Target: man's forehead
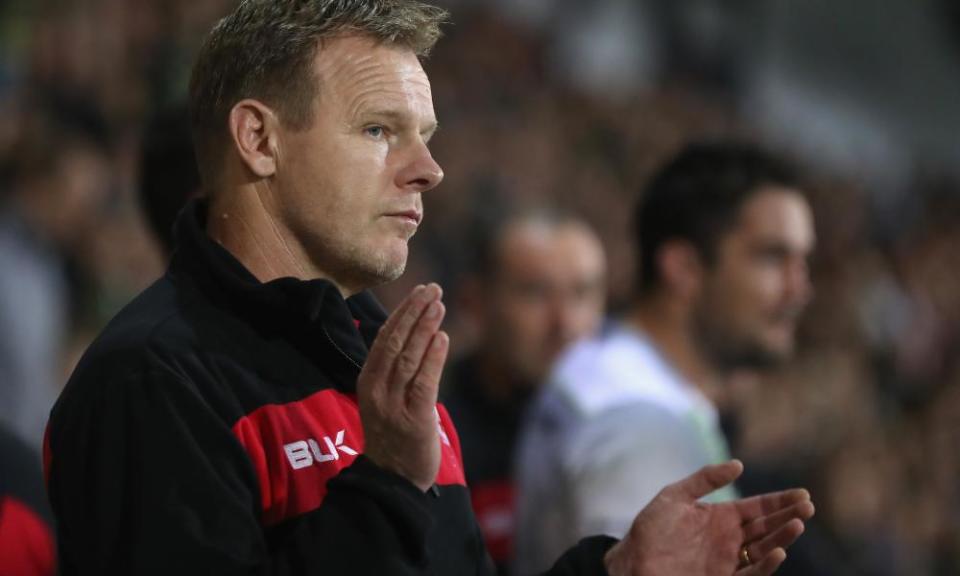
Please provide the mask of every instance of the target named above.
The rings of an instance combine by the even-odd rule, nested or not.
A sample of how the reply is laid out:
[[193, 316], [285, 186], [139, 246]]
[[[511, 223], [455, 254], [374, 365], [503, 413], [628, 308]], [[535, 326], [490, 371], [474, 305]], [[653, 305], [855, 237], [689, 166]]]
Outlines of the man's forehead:
[[799, 190], [776, 186], [768, 186], [762, 188], [752, 195], [741, 208], [738, 220], [731, 232], [735, 235], [747, 235], [759, 241], [787, 241], [793, 244], [801, 244], [808, 250], [814, 242], [814, 233], [812, 215], [808, 202]]
[[759, 188], [747, 198], [740, 208], [738, 215], [739, 224], [749, 223], [747, 224], [772, 226], [776, 222], [801, 219], [811, 221], [812, 215], [807, 201], [802, 192], [796, 189], [779, 186], [767, 185]]
[[557, 265], [561, 268], [575, 268], [576, 260], [573, 256], [587, 255], [593, 257], [595, 253], [600, 257], [596, 258], [602, 263], [602, 246], [586, 226], [574, 221], [557, 223], [529, 220], [512, 223], [502, 232], [498, 247], [498, 258], [503, 269], [523, 271]]
[[315, 61], [315, 68], [319, 83], [319, 100], [341, 108], [347, 122], [369, 121], [407, 121], [419, 124], [420, 132], [431, 132], [435, 129], [436, 121], [429, 81], [415, 53], [401, 46], [386, 44], [365, 36], [349, 35], [328, 39], [320, 46]]
[[336, 36], [325, 40], [320, 45], [315, 58], [314, 67], [321, 82], [321, 89], [324, 85], [339, 88], [361, 88], [364, 84], [372, 82], [399, 83], [430, 93], [430, 84], [417, 56], [411, 49], [396, 45], [387, 44], [366, 36], [353, 34]]

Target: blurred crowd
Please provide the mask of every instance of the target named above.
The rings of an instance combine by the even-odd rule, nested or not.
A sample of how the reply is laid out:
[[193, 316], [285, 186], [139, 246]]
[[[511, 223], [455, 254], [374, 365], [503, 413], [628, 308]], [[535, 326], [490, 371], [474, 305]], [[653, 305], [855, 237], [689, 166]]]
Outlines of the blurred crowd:
[[[799, 156], [810, 181], [818, 244], [811, 269], [816, 295], [801, 325], [798, 356], [772, 374], [738, 374], [720, 402], [734, 455], [765, 474], [762, 489], [801, 485], [809, 487], [818, 506], [818, 533], [838, 575], [942, 575], [960, 572], [960, 183], [934, 163], [917, 163], [894, 206], [876, 202], [870, 177], [828, 169]], [[0, 135], [0, 417], [39, 453], [44, 415], [80, 353], [111, 315], [163, 271], [166, 250], [149, 229], [141, 208], [141, 159], [147, 127], [155, 116], [182, 105], [192, 56], [205, 31], [232, 3], [228, 0], [9, 0], [0, 9], [0, 95], [5, 118]], [[443, 185], [425, 197], [426, 218], [414, 240], [406, 275], [378, 292], [388, 309], [415, 284], [434, 280], [446, 288], [454, 353], [470, 349], [477, 330], [457, 306], [462, 278], [475, 256], [471, 251], [476, 225], [514, 205], [549, 204], [578, 215], [597, 231], [607, 251], [609, 315], [614, 315], [626, 303], [634, 273], [629, 217], [639, 191], [651, 171], [686, 142], [716, 135], [762, 139], [757, 128], [713, 78], [698, 77], [695, 70], [663, 75], [647, 86], [605, 93], [591, 82], [571, 82], [572, 70], [563, 70], [551, 28], [503, 15], [505, 3], [454, 3], [454, 24], [426, 64], [441, 128], [431, 146], [446, 175]], [[16, 382], [29, 383], [33, 390], [23, 410], [10, 411]]]

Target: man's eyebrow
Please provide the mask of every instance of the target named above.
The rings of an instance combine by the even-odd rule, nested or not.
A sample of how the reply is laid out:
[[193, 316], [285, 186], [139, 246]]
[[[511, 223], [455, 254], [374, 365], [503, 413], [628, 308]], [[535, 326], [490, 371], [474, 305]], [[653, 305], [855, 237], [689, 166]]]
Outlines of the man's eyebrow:
[[425, 141], [429, 141], [440, 129], [440, 125], [438, 121], [433, 121], [426, 126], [425, 129], [421, 130], [421, 134], [424, 138]]
[[[406, 113], [395, 110], [385, 109], [375, 109], [361, 113], [361, 116], [369, 118], [389, 120], [397, 124], [404, 125], [408, 124], [410, 120], [410, 115]], [[439, 128], [439, 123], [435, 120], [431, 120], [420, 130], [420, 134], [429, 137], [433, 135]]]

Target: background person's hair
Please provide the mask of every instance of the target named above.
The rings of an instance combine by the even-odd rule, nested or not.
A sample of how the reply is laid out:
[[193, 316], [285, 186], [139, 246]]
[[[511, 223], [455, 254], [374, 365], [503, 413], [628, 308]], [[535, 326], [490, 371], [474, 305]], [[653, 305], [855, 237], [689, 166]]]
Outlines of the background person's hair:
[[193, 134], [201, 176], [207, 181], [217, 172], [227, 140], [227, 117], [235, 103], [245, 98], [255, 98], [276, 109], [283, 124], [293, 129], [306, 129], [312, 122], [312, 106], [319, 89], [318, 80], [312, 70], [313, 61], [322, 40], [343, 33], [363, 34], [383, 43], [409, 48], [421, 57], [427, 55], [440, 36], [440, 26], [448, 17], [446, 10], [411, 0], [246, 0], [215, 26], [200, 49], [190, 82], [190, 110]]
[[199, 193], [201, 185], [191, 138], [186, 105], [178, 105], [157, 112], [149, 122], [144, 132], [140, 158], [139, 195], [140, 203], [154, 236], [160, 243], [166, 256], [172, 254], [174, 247], [173, 227], [178, 214], [189, 199]]
[[483, 282], [493, 282], [499, 279], [504, 262], [503, 245], [506, 234], [516, 226], [541, 225], [553, 230], [567, 226], [580, 226], [592, 233], [592, 229], [588, 223], [570, 211], [555, 205], [537, 204], [502, 205], [483, 214], [475, 215], [470, 233], [469, 273]]
[[777, 186], [803, 193], [803, 186], [792, 166], [783, 160], [751, 144], [740, 142], [721, 141], [690, 144], [656, 172], [645, 188], [634, 212], [634, 239], [639, 252], [638, 285], [640, 293], [647, 293], [659, 286], [661, 281], [656, 252], [668, 241], [680, 239], [691, 243], [706, 263], [712, 263], [720, 239], [737, 223], [741, 208], [751, 196], [765, 186]]

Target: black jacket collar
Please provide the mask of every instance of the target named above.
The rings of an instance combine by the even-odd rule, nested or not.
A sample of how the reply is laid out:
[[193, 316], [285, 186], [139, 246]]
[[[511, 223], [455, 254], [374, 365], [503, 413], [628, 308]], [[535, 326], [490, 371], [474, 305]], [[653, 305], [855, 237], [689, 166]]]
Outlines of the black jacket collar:
[[333, 283], [323, 279], [305, 281], [286, 276], [263, 284], [228, 251], [209, 237], [205, 231], [207, 204], [203, 199], [188, 202], [177, 222], [175, 232], [177, 247], [171, 266], [171, 273], [186, 272], [215, 306], [228, 308], [231, 313], [244, 319], [258, 329], [286, 338], [310, 358], [327, 366], [333, 359], [355, 377], [366, 358], [369, 347], [386, 317], [385, 312], [370, 292], [362, 292], [345, 300]]

